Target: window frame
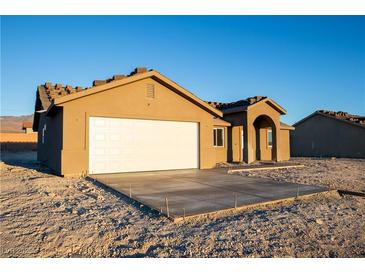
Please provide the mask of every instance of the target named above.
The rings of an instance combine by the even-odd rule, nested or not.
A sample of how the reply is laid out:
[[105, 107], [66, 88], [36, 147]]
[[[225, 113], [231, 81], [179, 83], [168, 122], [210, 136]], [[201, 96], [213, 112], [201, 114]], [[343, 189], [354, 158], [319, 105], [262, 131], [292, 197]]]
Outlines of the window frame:
[[[225, 147], [225, 128], [223, 127], [214, 127], [213, 130], [213, 146], [219, 148]], [[222, 132], [222, 145], [218, 145], [218, 130], [221, 130]]]
[[[273, 146], [273, 139], [272, 130], [273, 129], [269, 128], [267, 130], [267, 146], [268, 148], [272, 148]], [[271, 144], [270, 146], [269, 139], [269, 133], [271, 133]]]

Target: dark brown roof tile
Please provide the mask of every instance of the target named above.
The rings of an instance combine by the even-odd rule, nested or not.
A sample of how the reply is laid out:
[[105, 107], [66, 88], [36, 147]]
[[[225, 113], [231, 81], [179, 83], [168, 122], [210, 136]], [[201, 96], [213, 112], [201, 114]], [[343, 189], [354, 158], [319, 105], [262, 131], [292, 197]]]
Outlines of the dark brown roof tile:
[[94, 80], [93, 82], [93, 86], [99, 86], [107, 83], [107, 81], [105, 80]]
[[28, 128], [32, 128], [33, 124], [33, 122], [29, 121], [24, 122], [22, 124], [22, 128], [24, 129]]
[[249, 97], [249, 98], [233, 102], [226, 103], [218, 102], [208, 102], [210, 105], [220, 110], [223, 110], [238, 107], [246, 107], [267, 98], [268, 97], [262, 96], [255, 96], [253, 97]]
[[[83, 88], [79, 86], [75, 87], [75, 88], [70, 85], [62, 86], [62, 84], [58, 83], [54, 86], [49, 82], [47, 82], [43, 85], [39, 85], [37, 90], [41, 104], [41, 109], [37, 109], [35, 110], [47, 109], [52, 102], [57, 98], [70, 94], [85, 91], [89, 88]], [[120, 74], [117, 74], [105, 80], [93, 80], [93, 87], [103, 85], [110, 82], [123, 79], [129, 76], [142, 73], [147, 72], [147, 68], [143, 67], [136, 67], [128, 76]]]
[[345, 120], [351, 122], [362, 125], [365, 125], [365, 117], [347, 113], [348, 112], [338, 111], [337, 112], [333, 111], [323, 110], [319, 110], [316, 112], [321, 113], [327, 115], [329, 115], [333, 117], [341, 120]]

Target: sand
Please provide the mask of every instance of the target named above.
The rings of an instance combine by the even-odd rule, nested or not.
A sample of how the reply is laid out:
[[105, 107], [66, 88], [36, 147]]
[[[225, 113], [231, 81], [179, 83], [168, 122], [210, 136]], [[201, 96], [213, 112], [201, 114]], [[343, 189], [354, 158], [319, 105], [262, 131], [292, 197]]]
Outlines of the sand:
[[[320, 196], [307, 200], [257, 209], [220, 216], [201, 217], [176, 224], [144, 207], [140, 207], [121, 195], [96, 185], [83, 178], [62, 178], [53, 175], [36, 163], [29, 153], [23, 157], [20, 153], [8, 156], [3, 153], [1, 158], [8, 163], [1, 163], [0, 224], [0, 257], [7, 257], [365, 257], [365, 198], [335, 195], [329, 196]], [[287, 181], [294, 180], [319, 177], [317, 181], [307, 179], [314, 184], [334, 184], [341, 181], [341, 185], [355, 189], [362, 190], [363, 178], [359, 169], [365, 163], [357, 160], [319, 160], [301, 159], [313, 167], [306, 169], [293, 169], [283, 173]], [[323, 172], [316, 174], [312, 174], [317, 168]], [[327, 182], [322, 182], [320, 178], [325, 178]]]

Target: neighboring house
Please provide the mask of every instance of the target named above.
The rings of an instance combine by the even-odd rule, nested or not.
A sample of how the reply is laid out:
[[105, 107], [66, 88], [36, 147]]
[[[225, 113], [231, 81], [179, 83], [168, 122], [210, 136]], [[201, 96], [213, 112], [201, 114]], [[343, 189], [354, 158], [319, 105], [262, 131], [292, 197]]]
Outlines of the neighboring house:
[[38, 158], [60, 175], [70, 175], [198, 168], [203, 169], [214, 168], [216, 164], [229, 161], [284, 160], [289, 159], [289, 131], [293, 128], [279, 122], [280, 115], [286, 113], [284, 109], [267, 97], [256, 97], [230, 104], [214, 103], [207, 103], [158, 72], [153, 70], [148, 71], [144, 68], [137, 68], [129, 76], [117, 75], [104, 81], [94, 80], [93, 87], [85, 89], [57, 84], [53, 86], [49, 83], [38, 86], [33, 129], [38, 132]]
[[345, 112], [337, 112], [320, 110], [313, 113], [305, 118], [294, 124], [296, 130], [291, 133], [291, 141], [290, 139], [292, 156], [317, 157], [340, 157], [361, 158], [365, 158], [365, 117], [358, 116], [349, 114]]
[[[2, 119], [2, 123], [5, 123], [7, 129], [13, 129], [12, 131], [0, 132], [0, 143], [1, 151], [10, 150], [14, 151], [23, 150], [36, 150], [37, 146], [37, 133], [33, 132], [32, 127], [32, 122], [21, 122], [17, 121], [15, 124], [13, 120], [15, 118], [13, 117]], [[5, 119], [10, 120], [9, 122]], [[23, 132], [20, 131], [23, 130]], [[14, 117], [17, 118], [19, 117]]]
[[22, 131], [23, 129], [25, 133], [30, 134], [28, 133], [33, 133], [33, 123], [31, 122], [23, 122], [22, 127]]

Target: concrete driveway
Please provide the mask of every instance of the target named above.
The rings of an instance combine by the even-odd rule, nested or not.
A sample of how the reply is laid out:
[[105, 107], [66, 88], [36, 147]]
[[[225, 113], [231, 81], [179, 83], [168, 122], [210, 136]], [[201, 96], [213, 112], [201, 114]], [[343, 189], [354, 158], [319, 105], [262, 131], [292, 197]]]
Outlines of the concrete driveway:
[[327, 191], [328, 189], [322, 187], [280, 182], [276, 182], [272, 180], [252, 177], [246, 177], [238, 175], [227, 175], [227, 169], [200, 170], [195, 169], [191, 170], [158, 171], [150, 172], [128, 173], [93, 175], [91, 177], [104, 185], [131, 197], [139, 202], [159, 211], [173, 219], [177, 219], [186, 216], [190, 216], [215, 212], [217, 211], [235, 208], [295, 197]]

